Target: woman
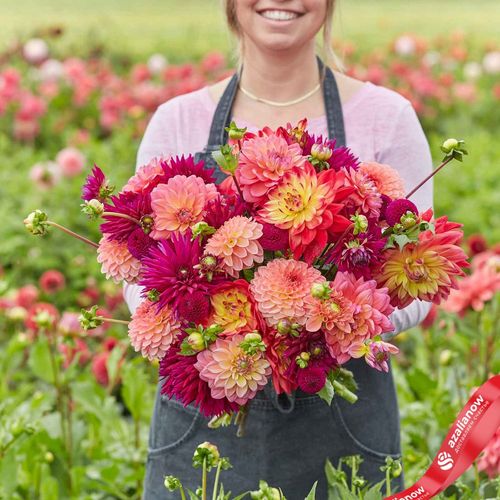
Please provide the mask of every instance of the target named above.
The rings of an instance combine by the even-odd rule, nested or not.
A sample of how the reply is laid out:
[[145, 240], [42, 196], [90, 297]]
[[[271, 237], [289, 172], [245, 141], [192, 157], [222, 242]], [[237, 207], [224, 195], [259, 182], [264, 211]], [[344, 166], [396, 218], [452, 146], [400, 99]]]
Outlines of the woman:
[[[409, 102], [397, 93], [370, 83], [364, 83], [324, 67], [315, 52], [315, 36], [323, 28], [326, 53], [329, 46], [334, 0], [226, 0], [226, 12], [229, 26], [239, 40], [241, 65], [239, 74], [215, 84], [173, 99], [160, 106], [149, 124], [139, 150], [137, 165], [143, 165], [156, 156], [191, 153], [213, 166], [211, 154], [226, 138], [224, 128], [232, 117], [238, 124], [252, 131], [267, 125], [273, 128], [308, 117], [311, 132], [335, 137], [338, 145], [346, 144], [362, 160], [389, 164], [399, 171], [409, 189], [426, 176], [432, 167], [429, 147], [415, 113]], [[329, 457], [335, 464], [340, 456], [360, 453], [363, 458], [360, 473], [371, 482], [382, 480], [383, 474], [379, 469], [389, 455], [395, 457], [400, 455], [399, 421], [397, 401], [391, 372], [382, 374], [370, 368], [362, 360], [351, 360], [347, 365], [354, 373], [359, 386], [358, 401], [354, 406], [336, 397], [331, 408], [318, 398], [298, 391], [293, 397], [278, 397], [270, 387], [251, 404], [244, 437], [237, 439], [234, 427], [211, 430], [196, 409], [157, 395], [151, 429], [144, 499], [169, 498], [162, 481], [167, 473], [179, 476], [187, 487], [196, 488], [197, 480], [191, 469], [191, 457], [196, 445], [204, 441], [215, 443], [223, 455], [229, 456], [234, 468], [225, 474], [224, 485], [236, 494], [256, 487], [260, 478], [282, 488], [288, 500], [303, 499], [315, 481], [319, 480], [317, 499], [327, 499], [324, 463]], [[419, 323], [426, 315], [428, 307], [421, 303], [415, 303], [404, 310], [395, 312], [392, 317], [396, 333]], [[428, 184], [412, 198], [419, 208], [426, 209], [432, 205], [432, 185]], [[128, 286], [124, 292], [132, 312], [140, 301], [138, 287]], [[396, 487], [403, 487], [401, 478]]]

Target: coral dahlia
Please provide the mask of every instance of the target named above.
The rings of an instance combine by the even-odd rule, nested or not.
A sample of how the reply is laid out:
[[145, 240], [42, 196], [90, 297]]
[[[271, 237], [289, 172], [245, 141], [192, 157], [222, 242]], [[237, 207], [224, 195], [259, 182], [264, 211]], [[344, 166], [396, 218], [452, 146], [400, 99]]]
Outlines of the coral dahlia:
[[385, 262], [375, 277], [380, 286], [387, 287], [391, 298], [391, 304], [399, 308], [404, 308], [416, 299], [432, 302], [438, 304], [449, 295], [451, 288], [457, 288], [457, 277], [464, 275], [462, 268], [468, 267], [467, 256], [459, 245], [463, 235], [459, 224], [449, 222], [445, 216], [435, 220], [435, 228], [434, 233], [430, 230], [420, 233], [418, 242], [405, 245], [403, 249], [387, 249], [384, 256]]
[[216, 399], [225, 398], [231, 402], [243, 405], [267, 384], [268, 378], [271, 374], [271, 368], [269, 363], [262, 352], [251, 354], [246, 353], [239, 345], [244, 341], [244, 335], [236, 335], [225, 339], [219, 338], [207, 349], [198, 354], [195, 367], [200, 373], [200, 378], [208, 383], [210, 388], [212, 397]]
[[390, 303], [390, 298], [385, 288], [377, 288], [377, 283], [373, 280], [366, 281], [362, 278], [357, 279], [353, 274], [338, 272], [330, 287], [343, 297], [344, 303], [338, 299], [337, 307], [347, 304], [352, 312], [352, 321], [346, 322], [347, 314], [340, 317], [341, 321], [337, 322], [334, 317], [329, 318], [328, 328], [323, 330], [330, 353], [338, 363], [344, 363], [349, 360], [351, 356], [349, 350], [352, 344], [358, 341], [362, 342], [375, 336], [395, 329], [388, 316], [394, 311]]
[[250, 268], [256, 263], [262, 263], [264, 258], [263, 254], [263, 250], [258, 240], [262, 235], [262, 225], [253, 220], [243, 216], [237, 216], [228, 220], [211, 236], [206, 245], [205, 249], [205, 253], [222, 258], [222, 267], [228, 274], [234, 277], [238, 277], [239, 271]]
[[143, 356], [151, 361], [154, 359], [162, 359], [175, 339], [181, 333], [181, 326], [179, 321], [175, 319], [173, 311], [168, 305], [159, 310], [154, 303], [147, 299], [143, 300], [134, 313], [128, 327], [128, 335], [132, 345], [136, 352], [140, 351]]
[[307, 317], [307, 308], [306, 299], [310, 296], [312, 284], [326, 281], [318, 270], [301, 261], [282, 259], [271, 260], [267, 265], [258, 268], [250, 285], [250, 289], [257, 303], [260, 312], [270, 326], [276, 326], [280, 320], [289, 320], [301, 324], [305, 324]]
[[369, 178], [375, 185], [375, 186], [380, 193], [394, 199], [404, 198], [405, 194], [405, 188], [403, 180], [397, 171], [389, 165], [382, 164], [375, 162], [362, 162], [359, 166], [359, 170]]
[[167, 238], [174, 232], [180, 232], [184, 234], [191, 227], [202, 220], [206, 203], [218, 196], [215, 184], [205, 184], [202, 178], [193, 175], [189, 176], [177, 175], [169, 180], [167, 184], [160, 184], [151, 193], [151, 203], [154, 220], [154, 229], [150, 235], [155, 239]]
[[101, 264], [101, 272], [106, 275], [106, 279], [111, 279], [116, 283], [123, 281], [130, 283], [135, 283], [139, 278], [141, 271], [141, 262], [132, 255], [128, 249], [127, 243], [111, 239], [107, 234], [99, 242], [97, 261]]
[[383, 202], [382, 195], [378, 190], [375, 184], [368, 175], [359, 170], [352, 169], [348, 171], [342, 168], [346, 175], [345, 185], [354, 188], [353, 192], [349, 196], [345, 202], [347, 213], [351, 214], [360, 213], [369, 218], [378, 219]]
[[265, 201], [267, 192], [276, 185], [286, 172], [296, 167], [302, 167], [305, 163], [305, 158], [299, 145], [294, 143], [289, 145], [284, 138], [270, 132], [243, 142], [239, 158], [239, 163], [236, 172], [236, 177], [242, 190], [245, 201], [259, 204]]
[[164, 170], [162, 164], [166, 159], [159, 157], [154, 157], [147, 164], [140, 167], [135, 174], [135, 175], [130, 178], [122, 190], [123, 192], [150, 193], [164, 178]]

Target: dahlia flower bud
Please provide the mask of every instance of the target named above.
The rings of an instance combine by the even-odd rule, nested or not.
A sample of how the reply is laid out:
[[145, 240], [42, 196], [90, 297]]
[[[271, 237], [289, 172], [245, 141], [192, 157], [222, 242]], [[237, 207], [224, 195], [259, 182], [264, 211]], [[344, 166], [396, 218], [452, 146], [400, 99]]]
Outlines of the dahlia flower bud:
[[323, 144], [314, 143], [311, 148], [311, 155], [313, 159], [318, 161], [320, 162], [324, 162], [330, 159], [332, 155], [332, 149], [327, 146]]
[[52, 463], [54, 460], [54, 454], [49, 451], [47, 451], [44, 456], [45, 461], [48, 463]]
[[368, 228], [368, 221], [367, 217], [361, 214], [355, 214], [357, 215], [353, 215], [350, 219], [354, 224], [353, 234], [356, 235], [366, 232]]
[[205, 349], [205, 342], [202, 334], [198, 332], [194, 332], [189, 335], [186, 342], [191, 349], [196, 352], [199, 352]]
[[226, 427], [230, 425], [232, 421], [233, 415], [229, 413], [223, 413], [222, 415], [216, 416], [211, 419], [208, 423], [208, 427], [212, 429], [216, 429], [220, 427]]
[[103, 214], [104, 210], [104, 204], [97, 199], [93, 199], [89, 201], [85, 200], [84, 204], [79, 205], [82, 207], [82, 213], [86, 214], [91, 220], [95, 220], [99, 218]]
[[38, 209], [29, 214], [24, 220], [24, 224], [27, 230], [34, 235], [42, 235], [46, 234], [47, 230], [47, 223], [48, 217], [46, 213]]
[[445, 366], [449, 366], [453, 358], [453, 352], [450, 350], [446, 349], [441, 352], [439, 357], [439, 361], [440, 365]]
[[98, 306], [94, 305], [93, 307], [88, 310], [82, 309], [80, 315], [78, 319], [82, 328], [85, 330], [89, 330], [97, 328], [103, 324], [103, 319], [97, 316], [97, 312]]
[[160, 294], [158, 290], [156, 289], [152, 289], [148, 292], [147, 297], [151, 302], [156, 302], [159, 300]]
[[297, 323], [293, 323], [289, 320], [287, 319], [283, 319], [278, 322], [276, 329], [277, 328], [278, 333], [283, 334], [281, 335], [286, 335], [290, 334], [294, 336], [298, 336], [301, 327], [302, 326]]
[[52, 314], [48, 311], [46, 310], [40, 310], [42, 311], [38, 312], [34, 318], [34, 321], [39, 328], [44, 328], [48, 329], [52, 328], [52, 327], [54, 323], [54, 318]]
[[458, 140], [454, 138], [449, 138], [442, 143], [441, 149], [445, 154], [445, 159], [449, 158], [453, 158], [459, 161], [463, 161], [463, 155], [467, 155], [468, 153], [464, 146], [466, 141], [462, 140]]
[[173, 476], [165, 476], [164, 485], [170, 492], [173, 492], [181, 488], [181, 486], [182, 486], [180, 481], [177, 477]]
[[314, 283], [311, 288], [311, 293], [312, 297], [322, 300], [327, 300], [331, 295], [331, 289], [329, 284], [330, 283], [325, 281], [325, 282], [318, 283]]
[[297, 365], [301, 368], [307, 368], [311, 355], [307, 352], [301, 352], [299, 356], [296, 357], [296, 361]]
[[196, 468], [202, 467], [204, 463], [208, 470], [209, 470], [213, 467], [217, 466], [220, 459], [219, 449], [213, 444], [208, 442], [204, 442], [198, 446], [194, 453], [192, 461], [193, 467]]
[[225, 129], [228, 133], [229, 139], [235, 140], [239, 140], [243, 139], [247, 129], [245, 128], [238, 128], [235, 122], [231, 120], [230, 126]]
[[152, 230], [154, 225], [154, 220], [152, 216], [150, 215], [146, 215], [142, 217], [140, 221], [141, 227], [143, 230], [145, 234], [149, 234]]
[[261, 336], [258, 332], [253, 332], [245, 334], [244, 341], [240, 344], [241, 349], [247, 354], [250, 355], [256, 354], [258, 351], [265, 352], [266, 348]]
[[283, 497], [279, 489], [269, 486], [266, 481], [262, 480], [259, 483], [259, 490], [257, 491], [250, 492], [251, 499], [256, 500], [281, 500]]
[[238, 158], [233, 154], [231, 146], [226, 144], [222, 146], [218, 151], [213, 151], [212, 156], [215, 161], [223, 172], [229, 175], [233, 176], [238, 166]]
[[201, 277], [206, 277], [208, 283], [212, 281], [214, 273], [223, 271], [220, 267], [221, 260], [215, 256], [208, 254], [200, 259], [200, 263], [193, 267], [198, 270]]
[[202, 239], [206, 236], [210, 236], [216, 232], [216, 229], [211, 226], [205, 222], [201, 221], [197, 223], [191, 228], [192, 232], [192, 240], [194, 240], [198, 235]]

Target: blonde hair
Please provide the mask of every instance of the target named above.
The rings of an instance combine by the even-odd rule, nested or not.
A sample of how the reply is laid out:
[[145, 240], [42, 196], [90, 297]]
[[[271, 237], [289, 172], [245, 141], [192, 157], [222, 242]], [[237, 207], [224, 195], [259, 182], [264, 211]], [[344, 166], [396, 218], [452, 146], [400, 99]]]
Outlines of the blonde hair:
[[[344, 66], [342, 61], [334, 51], [332, 45], [332, 27], [334, 14], [335, 10], [336, 0], [327, 0], [327, 5], [325, 19], [323, 26], [322, 39], [321, 55], [325, 63], [335, 69], [342, 72], [344, 71]], [[238, 66], [241, 66], [241, 62], [242, 52], [240, 30], [236, 13], [236, 8], [235, 4], [236, 0], [223, 0], [227, 23], [230, 30], [236, 37], [238, 41], [238, 49], [237, 54]]]

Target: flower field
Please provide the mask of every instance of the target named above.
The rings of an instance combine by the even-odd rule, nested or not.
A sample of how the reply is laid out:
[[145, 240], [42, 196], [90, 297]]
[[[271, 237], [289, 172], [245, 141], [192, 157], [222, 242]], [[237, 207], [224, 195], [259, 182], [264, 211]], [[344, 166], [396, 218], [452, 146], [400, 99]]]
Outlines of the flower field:
[[[0, 243], [0, 499], [140, 499], [158, 368], [132, 351], [124, 324], [109, 321], [86, 333], [77, 321], [81, 310], [98, 304], [98, 315], [124, 321], [130, 319], [120, 286], [104, 280], [92, 250], [56, 230], [34, 240], [22, 226], [26, 214], [42, 206], [53, 219], [96, 242], [100, 237], [99, 227], [80, 212], [81, 187], [95, 162], [121, 187], [133, 173], [138, 145], [148, 120], [159, 104], [229, 75], [233, 64], [216, 3], [193, 1], [182, 12], [177, 1], [169, 0], [175, 12], [162, 26], [157, 23], [163, 7], [154, 0], [144, 3], [151, 9], [137, 18], [138, 27], [155, 17], [148, 37], [130, 28], [138, 44], [112, 42], [125, 39], [121, 30], [134, 23], [122, 11], [108, 31], [98, 29], [91, 0], [87, 11], [61, 12], [61, 23], [49, 7], [41, 8], [39, 23], [0, 34], [0, 212], [3, 222]], [[397, 90], [413, 103], [429, 140], [436, 165], [442, 159], [441, 144], [448, 136], [465, 140], [469, 153], [462, 163], [451, 163], [435, 179], [435, 213], [463, 223], [463, 248], [472, 260], [470, 270], [444, 304], [433, 308], [425, 323], [394, 338], [400, 353], [392, 359], [400, 404], [405, 482], [408, 486], [424, 474], [454, 419], [475, 388], [500, 371], [500, 203], [499, 164], [500, 46], [492, 28], [500, 23], [500, 8], [484, 0], [484, 10], [491, 9], [491, 19], [483, 19], [463, 5], [445, 13], [446, 23], [435, 21], [429, 2], [422, 2], [422, 19], [429, 20], [418, 35], [410, 30], [412, 11], [388, 0], [380, 2], [389, 13], [373, 22], [369, 2], [342, 6], [347, 38], [335, 40], [336, 51], [344, 55], [347, 74]], [[439, 498], [466, 499], [500, 498], [500, 436], [499, 432], [475, 465]], [[369, 494], [363, 480], [357, 476], [357, 457], [344, 460], [344, 470], [353, 470], [353, 478], [346, 477], [338, 464], [325, 464], [332, 498], [383, 498], [399, 464], [385, 464], [388, 480]], [[178, 24], [195, 25], [204, 14], [209, 21], [190, 46]], [[9, 27], [21, 26], [22, 15], [33, 8], [30, 1], [21, 1], [18, 12], [6, 10]], [[278, 498], [276, 490], [256, 483], [252, 498]], [[101, 13], [104, 20], [119, 4], [111, 0]], [[229, 462], [214, 461], [214, 468], [225, 468]], [[221, 454], [231, 459], [231, 450], [219, 450]], [[385, 18], [387, 29], [377, 38]], [[216, 453], [197, 449], [195, 454]], [[92, 25], [97, 34], [84, 30]], [[172, 477], [169, 486], [179, 487]]]

